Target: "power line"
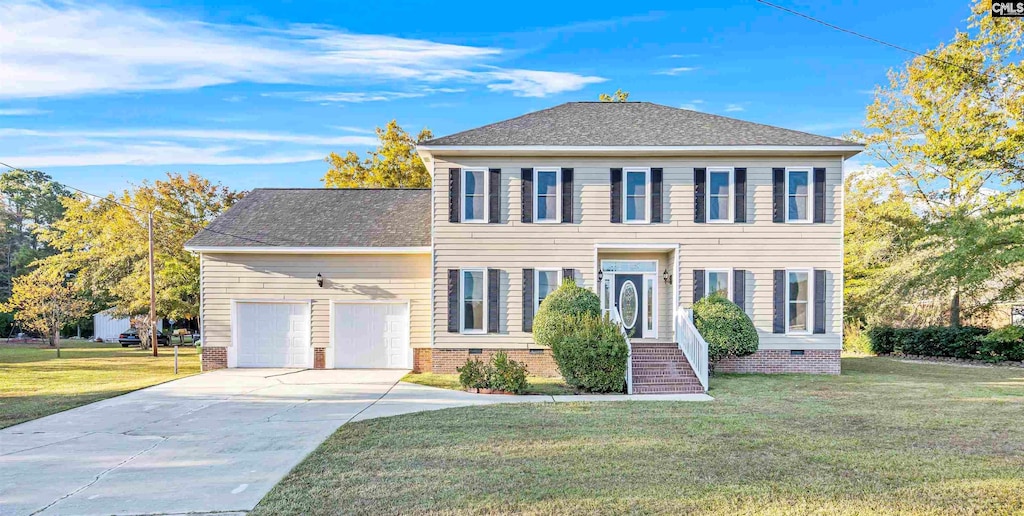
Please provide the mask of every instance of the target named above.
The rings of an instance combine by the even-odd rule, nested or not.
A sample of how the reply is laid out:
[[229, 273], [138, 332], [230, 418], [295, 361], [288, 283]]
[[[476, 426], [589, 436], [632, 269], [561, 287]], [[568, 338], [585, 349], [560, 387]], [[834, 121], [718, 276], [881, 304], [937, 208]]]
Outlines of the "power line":
[[845, 28], [836, 25], [795, 10], [763, 0], [754, 0], [759, 3], [811, 21], [835, 30], [845, 33], [888, 47], [945, 65], [955, 67], [974, 75], [998, 82], [1003, 81], [1016, 86], [1024, 88], [1024, 87], [1012, 81], [995, 76], [979, 70], [942, 59], [895, 44]]
[[[109, 197], [101, 196], [82, 190], [66, 184], [54, 181], [58, 184], [70, 190], [105, 201], [111, 202], [125, 208], [133, 210], [142, 213], [149, 214], [150, 212], [119, 202]], [[28, 169], [14, 167], [4, 162], [0, 161], [0, 165], [4, 166], [11, 170], [30, 170]]]

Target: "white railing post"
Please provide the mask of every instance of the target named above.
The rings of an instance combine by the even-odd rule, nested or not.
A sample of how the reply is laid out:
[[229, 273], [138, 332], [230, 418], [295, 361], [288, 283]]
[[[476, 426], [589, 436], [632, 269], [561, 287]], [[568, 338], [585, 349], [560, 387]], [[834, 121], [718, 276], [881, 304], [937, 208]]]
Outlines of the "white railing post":
[[625, 340], [627, 348], [627, 365], [626, 372], [627, 394], [633, 394], [632, 367], [632, 355], [631, 344], [628, 333], [625, 329], [617, 307], [613, 306], [609, 308], [609, 317], [619, 328]]
[[677, 345], [686, 357], [705, 391], [708, 391], [708, 375], [709, 371], [708, 354], [708, 345], [696, 328], [693, 322], [692, 310], [679, 307], [677, 311], [676, 328]]

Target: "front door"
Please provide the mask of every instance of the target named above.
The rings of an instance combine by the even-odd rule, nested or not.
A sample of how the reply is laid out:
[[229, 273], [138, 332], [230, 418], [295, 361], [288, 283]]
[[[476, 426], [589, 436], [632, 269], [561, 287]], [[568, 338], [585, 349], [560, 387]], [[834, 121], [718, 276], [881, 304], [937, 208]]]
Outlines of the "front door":
[[643, 274], [615, 274], [615, 279], [613, 291], [614, 295], [614, 302], [622, 319], [623, 325], [629, 337], [642, 337], [643, 333], [642, 326], [643, 316], [643, 299], [642, 293]]

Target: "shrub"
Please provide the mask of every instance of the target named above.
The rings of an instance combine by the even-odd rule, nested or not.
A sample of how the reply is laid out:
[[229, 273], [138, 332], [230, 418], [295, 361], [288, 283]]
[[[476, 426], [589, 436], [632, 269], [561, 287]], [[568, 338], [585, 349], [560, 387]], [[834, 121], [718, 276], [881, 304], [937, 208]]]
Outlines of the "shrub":
[[525, 364], [514, 360], [509, 359], [507, 353], [500, 351], [493, 356], [491, 362], [492, 372], [490, 376], [490, 383], [489, 388], [519, 394], [525, 392], [528, 386], [527, 379], [527, 368]]
[[720, 295], [712, 295], [701, 299], [693, 306], [694, 324], [709, 346], [708, 354], [709, 362], [713, 363], [730, 356], [745, 356], [753, 353], [758, 349], [759, 339], [753, 323], [739, 306]]
[[553, 349], [556, 342], [562, 340], [566, 331], [572, 330], [565, 326], [566, 321], [573, 317], [586, 315], [597, 317], [601, 316], [600, 299], [596, 293], [579, 286], [572, 279], [567, 279], [553, 292], [548, 295], [544, 300], [535, 316], [533, 324], [533, 338], [536, 343]]
[[843, 340], [843, 351], [859, 354], [872, 354], [872, 348], [870, 339], [859, 323], [848, 323], [844, 325]]
[[998, 329], [979, 339], [980, 345], [979, 354], [982, 359], [993, 361], [1024, 361], [1024, 326], [1010, 325]]
[[491, 366], [477, 359], [469, 359], [463, 366], [455, 368], [459, 374], [459, 381], [462, 386], [467, 389], [488, 388], [492, 371]]
[[885, 326], [875, 326], [868, 330], [867, 334], [871, 344], [871, 349], [874, 354], [890, 354], [894, 352], [896, 339], [895, 338], [896, 328]]
[[552, 347], [552, 354], [567, 384], [579, 389], [592, 392], [624, 392], [628, 353], [625, 340], [618, 326], [606, 317], [586, 314], [564, 317], [562, 326], [567, 329]]
[[987, 329], [974, 327], [962, 327], [958, 328], [934, 326], [922, 328], [901, 328], [879, 327], [872, 328], [868, 333], [873, 351], [879, 354], [896, 354], [947, 357], [966, 359], [979, 358], [980, 338], [988, 333]]

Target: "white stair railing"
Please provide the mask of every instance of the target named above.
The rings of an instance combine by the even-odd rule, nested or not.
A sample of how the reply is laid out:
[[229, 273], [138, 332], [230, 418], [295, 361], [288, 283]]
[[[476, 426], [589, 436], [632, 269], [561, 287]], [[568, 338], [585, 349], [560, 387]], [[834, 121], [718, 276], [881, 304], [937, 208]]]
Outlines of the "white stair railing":
[[621, 315], [616, 307], [612, 306], [609, 310], [609, 319], [616, 324], [623, 335], [627, 348], [627, 363], [626, 374], [627, 394], [633, 394], [632, 363], [632, 355], [631, 344], [629, 336], [622, 321]]
[[708, 376], [709, 372], [708, 353], [708, 345], [694, 325], [692, 310], [679, 307], [676, 318], [676, 337], [679, 348], [686, 357], [698, 379], [701, 383], [706, 393], [708, 389]]

